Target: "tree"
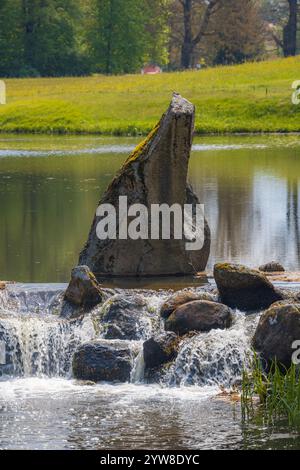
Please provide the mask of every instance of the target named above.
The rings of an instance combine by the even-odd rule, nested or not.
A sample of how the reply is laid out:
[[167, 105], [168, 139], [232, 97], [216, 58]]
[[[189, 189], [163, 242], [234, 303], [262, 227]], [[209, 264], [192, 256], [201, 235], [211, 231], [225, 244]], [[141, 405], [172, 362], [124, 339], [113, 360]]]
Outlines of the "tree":
[[210, 31], [213, 35], [213, 44], [216, 50], [214, 60], [214, 64], [226, 64], [239, 63], [259, 57], [264, 48], [264, 38], [263, 23], [260, 17], [260, 10], [257, 0], [221, 0], [219, 9], [212, 20]]
[[0, 5], [0, 49], [1, 53], [0, 58], [0, 76], [4, 77], [17, 76], [23, 64], [23, 36], [21, 24], [21, 17], [22, 13], [20, 1], [18, 0], [1, 0]]
[[79, 74], [84, 70], [81, 70], [78, 58], [77, 51], [75, 24], [79, 12], [76, 0], [21, 0], [23, 17], [22, 22], [24, 37], [24, 56], [25, 66], [29, 74], [34, 73], [42, 75], [53, 76], [71, 74]]
[[[200, 0], [196, 1], [192, 0], [179, 0], [182, 6], [183, 10], [184, 33], [184, 37], [181, 52], [181, 67], [186, 70], [192, 66], [193, 53], [196, 47], [206, 35], [209, 25], [209, 23], [217, 8], [220, 3], [220, 0]], [[195, 34], [193, 30], [193, 19], [195, 8], [200, 6], [202, 14], [199, 23], [195, 29]]]
[[289, 8], [289, 16], [288, 21], [283, 31], [283, 51], [285, 56], [295, 56], [297, 51], [297, 30], [298, 8], [298, 0], [288, 0]]
[[262, 0], [262, 16], [266, 23], [266, 27], [267, 31], [277, 46], [282, 52], [285, 57], [297, 55], [298, 24], [298, 20], [299, 0]]
[[89, 27], [88, 28], [87, 41], [89, 45], [91, 62], [94, 71], [111, 74], [135, 72], [142, 67], [145, 61], [152, 61], [162, 63], [166, 61], [166, 55], [168, 34], [167, 25], [167, 0], [112, 0], [92, 0], [88, 16]]
[[171, 0], [145, 0], [145, 7], [147, 10], [145, 29], [147, 33], [146, 50], [145, 60], [150, 63], [162, 65], [167, 65], [169, 61], [168, 48], [170, 29], [168, 24], [170, 13]]

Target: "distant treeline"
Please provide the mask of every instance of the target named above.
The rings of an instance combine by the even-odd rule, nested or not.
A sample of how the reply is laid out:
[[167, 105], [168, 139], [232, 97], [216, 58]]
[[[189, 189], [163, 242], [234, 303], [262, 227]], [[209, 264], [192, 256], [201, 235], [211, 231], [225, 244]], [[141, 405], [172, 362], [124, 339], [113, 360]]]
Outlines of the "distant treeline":
[[137, 72], [144, 64], [157, 64], [169, 70], [184, 69], [214, 64], [227, 64], [259, 59], [267, 54], [295, 55], [297, 50], [298, 0], [0, 0], [0, 77], [13, 77], [84, 75], [94, 73], [116, 74]]

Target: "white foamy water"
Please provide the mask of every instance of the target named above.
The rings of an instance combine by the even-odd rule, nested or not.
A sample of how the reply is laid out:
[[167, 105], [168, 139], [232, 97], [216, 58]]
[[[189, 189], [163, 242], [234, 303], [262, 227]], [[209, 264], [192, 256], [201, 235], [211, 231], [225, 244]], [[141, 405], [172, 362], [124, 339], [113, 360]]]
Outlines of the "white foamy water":
[[231, 328], [224, 330], [212, 330], [208, 333], [202, 333], [186, 340], [181, 348], [178, 356], [166, 377], [167, 382], [171, 385], [179, 385], [220, 386], [231, 387], [241, 380], [243, 367], [247, 364], [247, 360], [251, 354], [251, 337], [250, 330], [253, 334], [257, 320], [251, 319], [239, 312], [236, 316], [234, 324]]
[[68, 377], [71, 373], [71, 363], [73, 354], [80, 344], [95, 338], [95, 332], [92, 321], [88, 318], [81, 322], [69, 322], [49, 317], [44, 318], [32, 317], [4, 316], [6, 317], [0, 317], [0, 339], [5, 342], [6, 348], [6, 365], [2, 367], [3, 373], [7, 375], [28, 377], [33, 376], [38, 376], [57, 377], [61, 376]]
[[[56, 285], [12, 285], [0, 294], [0, 340], [4, 341], [6, 346], [6, 365], [0, 367], [2, 375], [25, 377], [71, 377], [71, 367], [73, 354], [81, 344], [99, 338], [106, 338], [106, 324], [101, 321], [111, 304], [111, 299], [79, 320], [67, 321], [58, 317], [62, 302], [62, 286]], [[226, 330], [214, 330], [187, 338], [182, 341], [177, 359], [168, 369], [161, 371], [160, 382], [169, 386], [218, 386], [223, 385], [229, 387], [240, 378], [243, 366], [250, 349], [250, 340], [256, 321], [237, 311], [233, 326]], [[133, 366], [131, 376], [131, 383], [144, 383], [144, 374], [143, 341], [164, 330], [163, 322], [159, 321], [159, 308], [169, 294], [165, 292], [137, 291], [141, 299], [144, 294], [145, 306], [136, 318], [134, 329], [137, 341], [128, 342], [132, 347]], [[122, 295], [118, 289], [118, 295], [112, 297], [112, 301], [125, 298], [129, 301], [121, 305], [128, 309], [135, 297], [134, 291], [124, 291]]]

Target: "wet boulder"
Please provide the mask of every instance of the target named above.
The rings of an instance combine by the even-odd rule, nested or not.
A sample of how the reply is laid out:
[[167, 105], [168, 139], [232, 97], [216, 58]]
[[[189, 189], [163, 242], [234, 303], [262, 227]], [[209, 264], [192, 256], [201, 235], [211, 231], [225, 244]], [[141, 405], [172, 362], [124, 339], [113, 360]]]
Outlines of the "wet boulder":
[[104, 381], [107, 382], [129, 382], [130, 376], [133, 365], [134, 356], [129, 343], [125, 341], [114, 341], [98, 340], [81, 345], [75, 353], [73, 357], [73, 374], [75, 379], [87, 381], [98, 382]]
[[[111, 204], [116, 212], [116, 238], [103, 240], [97, 237], [97, 227], [102, 219], [97, 214], [94, 218], [87, 242], [80, 255], [80, 263], [88, 266], [98, 279], [104, 276], [133, 276], [137, 277], [163, 275], [195, 274], [205, 269], [210, 251], [210, 230], [206, 221], [202, 224], [196, 223], [196, 204], [200, 203], [187, 180], [190, 155], [194, 130], [195, 108], [192, 104], [178, 94], [174, 94], [171, 104], [157, 125], [143, 142], [134, 150], [110, 185], [98, 205]], [[124, 220], [122, 211], [123, 205], [120, 201], [120, 196], [127, 197], [127, 207], [137, 204], [143, 204], [150, 214], [154, 204], [164, 204], [170, 207], [177, 203], [183, 212], [184, 204], [190, 204], [192, 209], [185, 224], [185, 230], [181, 240], [172, 236], [168, 239], [158, 239], [150, 236], [153, 226], [150, 216], [146, 222], [149, 236], [137, 239], [130, 237], [120, 237], [120, 220]], [[186, 250], [186, 244], [191, 242], [196, 231], [202, 246], [194, 250]]]
[[244, 311], [251, 311], [268, 308], [274, 302], [284, 299], [284, 294], [277, 290], [262, 272], [257, 270], [248, 268], [242, 265], [234, 264], [225, 263], [221, 264], [216, 264], [214, 268], [214, 276], [220, 295], [221, 301], [232, 308], [237, 308]]
[[188, 291], [181, 291], [174, 294], [165, 301], [161, 307], [160, 314], [162, 318], [166, 319], [179, 307], [183, 305], [193, 301], [200, 300], [215, 301], [216, 297], [212, 294], [207, 292], [203, 292], [199, 293]]
[[101, 287], [93, 274], [87, 266], [78, 266], [72, 270], [71, 276], [71, 280], [67, 289], [65, 293], [64, 299], [72, 304], [76, 306], [93, 306], [98, 304], [102, 302], [103, 295], [101, 289]]
[[263, 272], [269, 273], [280, 272], [285, 272], [285, 269], [280, 263], [273, 261], [259, 267], [259, 270]]
[[222, 329], [229, 328], [232, 323], [232, 312], [227, 306], [219, 303], [208, 301], [193, 301], [178, 307], [168, 318], [165, 323], [165, 327], [166, 331], [172, 331], [181, 336], [192, 331], [208, 332], [213, 329]]
[[147, 308], [148, 308], [146, 300], [140, 295], [115, 295], [104, 304], [101, 317], [101, 324], [105, 329], [104, 338], [109, 339], [136, 340], [143, 339], [151, 334], [152, 325], [151, 324], [152, 321]]
[[291, 367], [293, 354], [297, 348], [293, 347], [295, 342], [300, 340], [300, 302], [299, 304], [281, 305], [271, 306], [267, 311], [262, 314], [252, 342], [253, 347], [260, 355], [267, 369], [269, 369], [273, 361], [277, 361], [278, 365], [282, 365], [287, 368]]
[[167, 332], [155, 336], [146, 341], [143, 346], [143, 350], [145, 366], [146, 369], [151, 369], [156, 368], [175, 359], [177, 355], [179, 342], [178, 337], [175, 333], [171, 332]]

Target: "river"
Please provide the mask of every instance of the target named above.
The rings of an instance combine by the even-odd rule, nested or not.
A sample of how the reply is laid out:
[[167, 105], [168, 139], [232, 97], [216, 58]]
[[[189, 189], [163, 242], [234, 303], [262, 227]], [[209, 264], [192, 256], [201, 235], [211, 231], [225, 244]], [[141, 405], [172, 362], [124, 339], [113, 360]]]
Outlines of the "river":
[[[147, 384], [144, 379], [141, 353], [136, 356], [130, 383], [117, 385], [101, 384], [92, 386], [75, 382], [71, 373], [72, 354], [78, 345], [97, 336], [93, 320], [88, 316], [82, 321], [70, 323], [59, 320], [54, 314], [79, 252], [87, 236], [94, 211], [101, 194], [136, 142], [132, 138], [15, 136], [0, 136], [0, 279], [18, 281], [0, 294], [0, 340], [5, 341], [9, 351], [9, 364], [0, 367], [0, 449], [229, 449], [300, 448], [300, 436], [284, 422], [277, 422], [270, 428], [258, 418], [251, 422], [243, 422], [239, 403], [220, 395], [220, 386], [231, 387], [240, 377], [245, 359], [250, 350], [250, 341], [259, 316], [235, 312], [233, 326], [226, 331], [216, 330], [187, 339], [172, 367], [154, 384]], [[210, 270], [216, 261], [224, 260], [240, 262], [253, 266], [276, 259], [292, 270], [300, 270], [299, 212], [300, 138], [295, 136], [249, 136], [196, 138], [190, 165], [190, 179], [205, 209], [213, 234]], [[157, 315], [160, 306], [170, 293], [170, 289], [190, 285], [196, 290], [203, 289], [203, 281], [188, 279], [184, 281], [149, 280], [138, 289], [139, 285], [126, 286], [116, 283], [123, 296], [144, 295], [152, 315]], [[135, 346], [141, 351], [143, 341], [152, 333], [147, 330]]]

